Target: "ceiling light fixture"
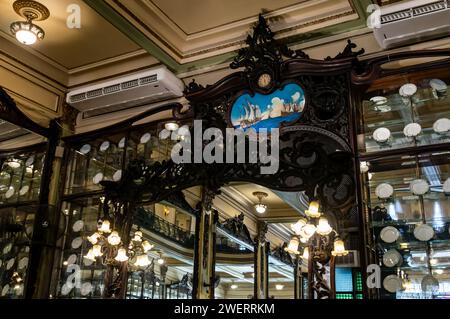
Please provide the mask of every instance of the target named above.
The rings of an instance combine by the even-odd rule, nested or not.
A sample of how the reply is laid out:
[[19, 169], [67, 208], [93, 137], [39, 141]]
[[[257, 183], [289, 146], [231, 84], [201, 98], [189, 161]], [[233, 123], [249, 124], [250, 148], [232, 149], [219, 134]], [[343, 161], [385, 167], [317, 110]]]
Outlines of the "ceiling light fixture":
[[35, 44], [37, 40], [41, 40], [45, 37], [45, 33], [43, 29], [33, 23], [33, 21], [41, 21], [46, 20], [50, 16], [50, 12], [45, 6], [38, 2], [31, 0], [18, 0], [13, 3], [13, 8], [15, 12], [27, 21], [18, 21], [14, 22], [10, 25], [10, 29], [11, 33], [15, 36], [18, 41], [26, 45], [30, 45]]
[[280, 291], [284, 289], [284, 285], [280, 284], [278, 284], [275, 286], [276, 290]]
[[268, 195], [267, 193], [261, 192], [253, 192], [253, 195], [257, 197], [259, 201], [259, 203], [254, 206], [257, 213], [262, 214], [264, 214], [265, 213], [267, 209], [267, 205], [266, 205], [262, 203], [262, 199], [267, 197]]

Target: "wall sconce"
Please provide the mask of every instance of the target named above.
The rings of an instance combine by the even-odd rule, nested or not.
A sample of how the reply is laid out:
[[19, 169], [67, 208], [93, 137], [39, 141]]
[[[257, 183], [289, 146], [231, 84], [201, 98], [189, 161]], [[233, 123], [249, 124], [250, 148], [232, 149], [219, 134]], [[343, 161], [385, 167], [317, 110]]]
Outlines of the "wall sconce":
[[38, 2], [30, 0], [18, 0], [13, 3], [13, 8], [15, 12], [27, 21], [18, 21], [14, 22], [10, 25], [10, 29], [11, 33], [15, 36], [18, 41], [26, 45], [30, 45], [35, 44], [37, 40], [41, 40], [45, 37], [45, 33], [43, 29], [33, 23], [33, 21], [41, 21], [46, 20], [50, 16], [50, 12], [45, 6]]

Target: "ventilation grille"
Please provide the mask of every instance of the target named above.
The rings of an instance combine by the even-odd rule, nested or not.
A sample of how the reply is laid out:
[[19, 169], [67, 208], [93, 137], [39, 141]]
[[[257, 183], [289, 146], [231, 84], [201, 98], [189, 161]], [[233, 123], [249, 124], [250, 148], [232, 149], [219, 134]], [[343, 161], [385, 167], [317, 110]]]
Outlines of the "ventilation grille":
[[386, 24], [395, 22], [406, 19], [428, 14], [439, 11], [450, 9], [450, 0], [442, 0], [444, 1], [439, 1], [425, 5], [411, 8], [406, 10], [391, 13], [387, 14], [381, 16], [381, 23]]
[[148, 76], [141, 78], [124, 82], [98, 89], [89, 91], [82, 93], [70, 96], [70, 102], [75, 103], [111, 94], [117, 93], [121, 91], [132, 89], [138, 87], [147, 85], [158, 81], [157, 74], [153, 74], [155, 75]]

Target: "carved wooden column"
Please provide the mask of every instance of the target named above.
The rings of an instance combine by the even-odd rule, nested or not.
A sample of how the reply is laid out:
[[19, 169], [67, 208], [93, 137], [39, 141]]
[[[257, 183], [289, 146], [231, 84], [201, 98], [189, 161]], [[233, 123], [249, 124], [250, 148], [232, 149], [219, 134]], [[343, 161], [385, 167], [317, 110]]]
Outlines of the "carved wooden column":
[[254, 262], [254, 280], [254, 295], [255, 299], [268, 299], [269, 289], [268, 284], [269, 280], [268, 276], [269, 274], [268, 263], [268, 259], [270, 246], [269, 242], [266, 241], [265, 236], [267, 232], [268, 227], [266, 222], [258, 222], [257, 227], [258, 233], [255, 239], [255, 246], [254, 253], [255, 257]]
[[202, 200], [199, 212], [196, 218], [195, 243], [194, 252], [194, 262], [193, 299], [214, 299], [215, 279], [215, 258], [216, 236], [216, 224], [218, 220], [218, 215], [217, 211], [212, 210], [212, 200], [217, 192], [205, 187], [204, 187], [202, 195]]
[[297, 256], [295, 261], [294, 268], [294, 299], [304, 299], [304, 293], [303, 289], [304, 285], [304, 277], [302, 271], [302, 259]]

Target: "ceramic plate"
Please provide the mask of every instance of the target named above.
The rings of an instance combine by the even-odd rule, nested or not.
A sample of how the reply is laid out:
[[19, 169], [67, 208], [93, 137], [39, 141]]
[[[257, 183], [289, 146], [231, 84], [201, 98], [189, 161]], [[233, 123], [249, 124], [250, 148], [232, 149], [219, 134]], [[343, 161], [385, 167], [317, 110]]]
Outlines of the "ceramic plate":
[[19, 261], [18, 265], [18, 269], [21, 270], [27, 268], [29, 259], [27, 258], [29, 257], [24, 257]]
[[8, 284], [4, 286], [2, 290], [1, 294], [3, 297], [7, 295], [10, 289], [10, 287]]
[[394, 227], [392, 226], [388, 226], [384, 228], [383, 228], [380, 233], [380, 237], [384, 242], [388, 243], [392, 243], [396, 241], [399, 238], [400, 234], [398, 230]]
[[403, 131], [405, 136], [408, 137], [414, 137], [418, 136], [421, 132], [422, 131], [422, 127], [417, 123], [411, 123], [407, 125], [406, 125]]
[[402, 281], [398, 276], [394, 275], [388, 275], [383, 281], [383, 286], [388, 292], [393, 293], [397, 292], [397, 291], [401, 290], [402, 286]]
[[94, 176], [93, 181], [93, 183], [96, 185], [100, 183], [103, 179], [103, 175], [102, 173], [98, 173]]
[[116, 181], [116, 182], [121, 180], [122, 176], [122, 170], [117, 170], [113, 175], [113, 180]]
[[386, 183], [382, 183], [377, 186], [375, 190], [375, 194], [381, 199], [385, 199], [390, 197], [393, 195], [394, 191], [394, 189], [390, 184]]
[[436, 292], [439, 290], [439, 282], [434, 276], [430, 275], [425, 275], [427, 276], [424, 276], [421, 282], [421, 288], [423, 292], [429, 291]]
[[6, 270], [9, 270], [14, 266], [15, 262], [15, 258], [11, 258], [10, 261], [9, 259], [6, 265]]
[[110, 146], [110, 142], [108, 141], [104, 141], [100, 146], [100, 150], [101, 152], [105, 152]]
[[81, 220], [76, 221], [73, 225], [72, 228], [72, 229], [74, 232], [78, 232], [82, 230], [84, 226], [84, 222]]
[[118, 144], [118, 148], [122, 149], [123, 148], [125, 147], [125, 143], [126, 139], [124, 136], [123, 138], [121, 138]]
[[88, 154], [91, 150], [91, 146], [88, 144], [83, 145], [80, 149], [80, 153], [84, 155]]
[[417, 86], [413, 84], [409, 83], [402, 86], [399, 91], [399, 94], [404, 97], [410, 97], [417, 93]]
[[430, 85], [432, 89], [437, 91], [439, 92], [443, 92], [447, 91], [448, 86], [447, 85], [445, 82], [439, 79], [434, 79], [430, 80]]
[[75, 254], [73, 254], [69, 256], [67, 260], [67, 264], [70, 265], [75, 264], [77, 260], [77, 255]]
[[34, 156], [31, 156], [26, 160], [25, 165], [27, 166], [31, 166], [34, 162], [35, 159]]
[[83, 241], [81, 237], [78, 237], [74, 239], [73, 240], [71, 244], [72, 248], [75, 249], [79, 249], [77, 248], [81, 247]]
[[140, 143], [142, 144], [145, 144], [150, 141], [151, 137], [151, 134], [149, 133], [145, 133], [145, 135], [144, 133], [140, 139]]
[[383, 127], [376, 129], [373, 133], [373, 137], [375, 141], [382, 143], [388, 141], [391, 135], [391, 133], [389, 129]]
[[83, 285], [82, 283], [81, 290], [81, 295], [84, 296], [88, 295], [92, 291], [92, 287], [91, 283], [84, 283]]
[[387, 102], [387, 98], [382, 96], [375, 96], [370, 99], [371, 102], [378, 105], [386, 104]]
[[19, 194], [22, 196], [26, 194], [27, 192], [28, 194], [29, 188], [29, 187], [30, 186], [26, 185], [24, 186], [19, 190]]
[[6, 193], [5, 194], [5, 198], [8, 199], [12, 197], [14, 195], [15, 191], [14, 187], [10, 187]]
[[434, 234], [434, 230], [430, 225], [424, 224], [419, 224], [414, 230], [414, 234], [415, 238], [421, 241], [428, 241], [433, 238]]
[[1, 267], [3, 263], [3, 262], [4, 261], [0, 260], [0, 269]]
[[444, 194], [445, 193], [450, 194], [450, 178], [449, 178], [444, 182], [443, 187]]
[[429, 190], [429, 185], [427, 181], [422, 179], [416, 179], [418, 180], [413, 180], [410, 184], [410, 189], [413, 194], [418, 195], [422, 195], [426, 194]]
[[450, 119], [446, 118], [440, 118], [442, 119], [438, 119], [433, 125], [433, 129], [436, 133], [440, 133], [441, 134], [450, 131]]
[[3, 254], [5, 255], [9, 253], [10, 252], [12, 248], [12, 244], [10, 243], [8, 243], [3, 249]]
[[401, 254], [395, 249], [392, 249], [388, 251], [383, 255], [383, 264], [387, 267], [393, 267], [399, 265], [403, 262]]
[[165, 129], [161, 131], [160, 130], [159, 137], [162, 140], [167, 139], [171, 136], [172, 132], [166, 129]]

